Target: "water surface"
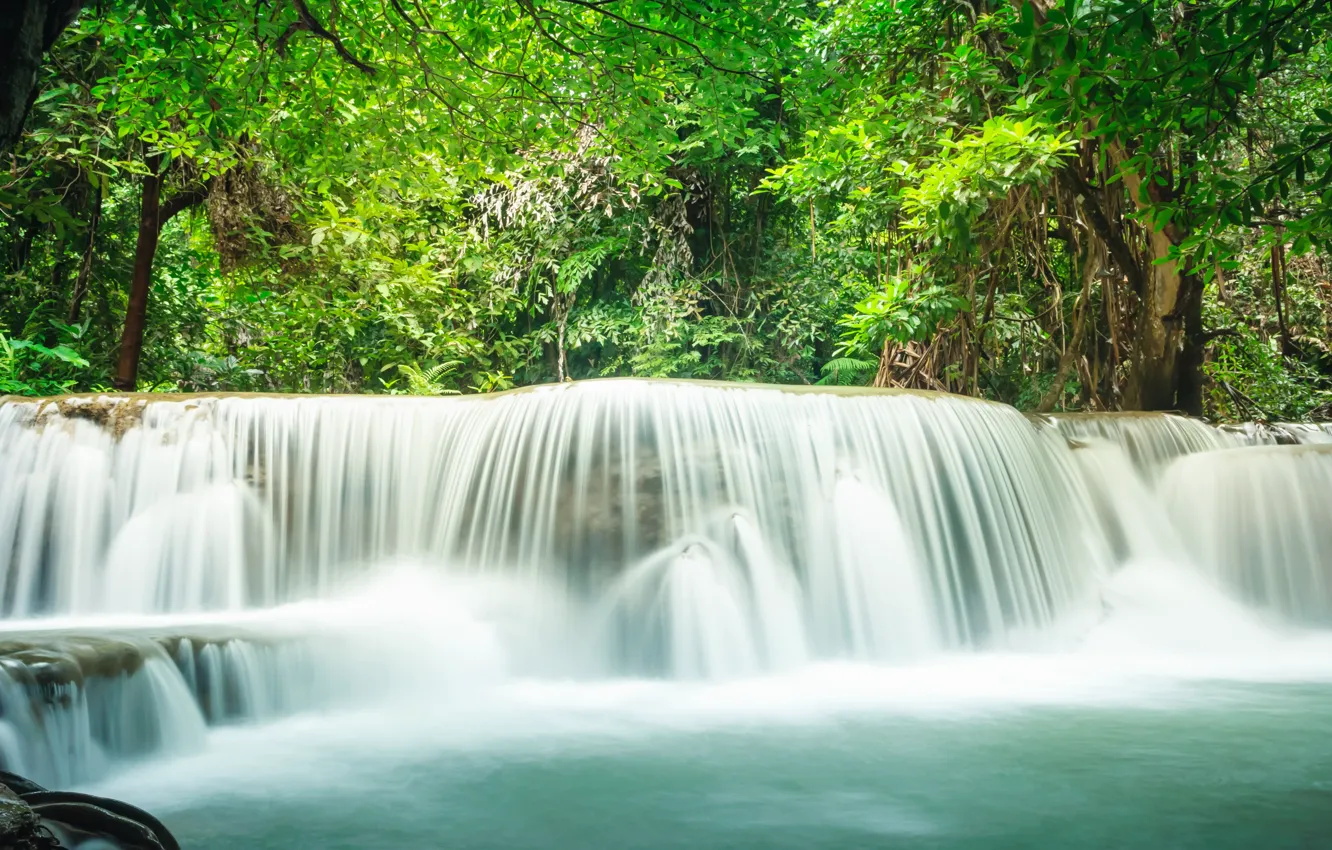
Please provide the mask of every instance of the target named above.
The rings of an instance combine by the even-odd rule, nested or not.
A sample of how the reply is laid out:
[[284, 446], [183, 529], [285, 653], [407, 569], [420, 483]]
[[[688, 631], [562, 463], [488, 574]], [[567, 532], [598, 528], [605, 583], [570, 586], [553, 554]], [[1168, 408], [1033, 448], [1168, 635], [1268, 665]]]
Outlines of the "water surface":
[[[265, 727], [219, 730], [202, 755], [134, 770], [100, 789], [153, 808], [190, 848], [533, 848], [952, 848], [1323, 848], [1332, 830], [1332, 684], [1145, 679], [1119, 681], [1125, 692], [1047, 691], [1042, 701], [997, 699], [988, 687], [919, 701], [888, 692], [900, 679], [882, 671], [846, 668], [745, 685], [692, 687], [656, 684], [514, 684], [472, 704], [342, 715], [305, 715]], [[806, 696], [765, 705], [797, 690]]]

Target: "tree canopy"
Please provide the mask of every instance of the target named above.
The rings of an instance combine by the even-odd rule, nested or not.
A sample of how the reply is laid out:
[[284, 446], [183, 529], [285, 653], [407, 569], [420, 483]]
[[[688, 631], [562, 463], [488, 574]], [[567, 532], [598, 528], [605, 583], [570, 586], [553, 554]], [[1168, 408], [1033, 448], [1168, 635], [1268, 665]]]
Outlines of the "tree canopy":
[[60, 19], [36, 76], [0, 180], [0, 392], [43, 394], [96, 389], [456, 393], [613, 374], [910, 387], [974, 394], [1037, 410], [1177, 409], [1224, 419], [1318, 417], [1332, 412], [1328, 243], [1332, 230], [1332, 8], [1317, 0], [1012, 0], [737, 0], [101, 0]]

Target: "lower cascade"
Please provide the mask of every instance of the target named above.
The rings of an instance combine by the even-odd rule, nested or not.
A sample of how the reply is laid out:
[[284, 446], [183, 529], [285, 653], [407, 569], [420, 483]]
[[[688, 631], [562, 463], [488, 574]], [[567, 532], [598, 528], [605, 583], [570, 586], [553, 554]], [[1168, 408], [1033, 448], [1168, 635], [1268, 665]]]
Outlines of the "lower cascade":
[[[342, 397], [78, 397], [0, 402], [0, 766], [55, 785], [83, 781], [151, 753], [192, 753], [213, 728], [388, 695], [422, 678], [460, 684], [525, 669], [568, 677], [729, 679], [759, 676], [830, 660], [902, 666], [949, 654], [1059, 646], [1114, 603], [1105, 589], [1125, 567], [1171, 560], [1267, 617], [1297, 625], [1332, 620], [1331, 458], [1322, 429], [1297, 425], [1227, 430], [1175, 416], [1024, 416], [1008, 406], [941, 394], [806, 389], [607, 379], [457, 399]], [[447, 587], [381, 599], [372, 618], [339, 602], [403, 565]], [[410, 628], [425, 621], [450, 635], [436, 646]]]
[[237, 639], [115, 637], [56, 634], [21, 642], [0, 642], [0, 766], [52, 786], [66, 786], [103, 773], [113, 761], [161, 752], [186, 753], [202, 748], [206, 726], [271, 718], [308, 705], [312, 691], [304, 685], [317, 674], [307, 651], [296, 645], [283, 646]]

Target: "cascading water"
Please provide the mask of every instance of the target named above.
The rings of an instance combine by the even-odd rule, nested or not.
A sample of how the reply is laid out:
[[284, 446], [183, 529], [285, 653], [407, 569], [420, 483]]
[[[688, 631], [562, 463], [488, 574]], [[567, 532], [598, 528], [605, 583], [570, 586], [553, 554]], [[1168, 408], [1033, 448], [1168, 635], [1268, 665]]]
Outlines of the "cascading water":
[[1199, 421], [1171, 414], [1145, 414], [1124, 412], [1093, 414], [1061, 414], [1039, 417], [1051, 425], [1059, 435], [1071, 440], [1099, 439], [1120, 446], [1138, 469], [1151, 476], [1176, 457], [1199, 452], [1230, 447], [1236, 444], [1235, 437]]
[[1162, 481], [1162, 495], [1197, 564], [1209, 571], [1248, 602], [1303, 623], [1332, 624], [1332, 482], [1332, 445], [1315, 444], [1229, 450], [1181, 458], [1169, 466]]
[[[1271, 443], [1318, 442], [1317, 427], [1275, 426], [1236, 434], [1177, 416], [1053, 416], [1029, 420], [1007, 406], [943, 395], [610, 380], [459, 399], [339, 397], [96, 397], [0, 402], [0, 764], [60, 785], [102, 774], [114, 762], [199, 749], [207, 729], [381, 699], [411, 702], [422, 681], [462, 690], [511, 674], [594, 682], [616, 677], [727, 681], [803, 670], [827, 661], [910, 667], [957, 653], [1062, 648], [1069, 634], [1135, 594], [1153, 593], [1152, 563], [1192, 570], [1249, 602], [1308, 623], [1332, 612], [1325, 511], [1329, 453]], [[434, 581], [366, 599], [364, 584], [405, 564]]]
[[1332, 423], [1244, 423], [1238, 425], [1224, 426], [1221, 430], [1232, 437], [1239, 445], [1253, 446], [1323, 444], [1332, 443]]
[[1106, 540], [1119, 562], [1146, 560], [1178, 561], [1185, 556], [1179, 536], [1167, 513], [1161, 510], [1152, 481], [1161, 474], [1163, 467], [1143, 466], [1130, 460], [1126, 451], [1119, 443], [1093, 437], [1080, 439], [1073, 454], [1077, 472], [1094, 509], [1100, 535]]
[[9, 769], [64, 786], [103, 771], [109, 759], [139, 756], [160, 751], [182, 752], [202, 746], [205, 726], [190, 692], [162, 648], [149, 640], [66, 639], [34, 645], [19, 643], [0, 645], [0, 763]]
[[[854, 396], [642, 382], [598, 382], [477, 400], [220, 398], [149, 404], [122, 436], [51, 406], [10, 404], [0, 431], [0, 463], [9, 482], [0, 500], [0, 595], [6, 616], [235, 610], [321, 595], [370, 564], [396, 557], [428, 558], [465, 570], [552, 577], [591, 599], [619, 581], [662, 584], [670, 592], [652, 595], [675, 634], [687, 627], [669, 609], [678, 602], [735, 608], [737, 653], [750, 643], [762, 659], [784, 658], [811, 639], [826, 653], [892, 654], [883, 621], [869, 626], [859, 600], [836, 603], [827, 596], [858, 596], [873, 571], [901, 574], [889, 581], [918, 589], [944, 645], [1001, 642], [1009, 628], [1039, 629], [1082, 594], [1090, 577], [1106, 565], [1069, 519], [1080, 493], [1022, 417], [1002, 406], [947, 397], [871, 394]], [[867, 504], [887, 516], [869, 530], [838, 516]], [[866, 553], [886, 545], [889, 558], [868, 568]], [[919, 626], [911, 625], [905, 643], [919, 643]]]
[[1295, 444], [1327, 444], [1332, 443], [1332, 423], [1284, 423], [1275, 427], [1277, 427], [1286, 433]]

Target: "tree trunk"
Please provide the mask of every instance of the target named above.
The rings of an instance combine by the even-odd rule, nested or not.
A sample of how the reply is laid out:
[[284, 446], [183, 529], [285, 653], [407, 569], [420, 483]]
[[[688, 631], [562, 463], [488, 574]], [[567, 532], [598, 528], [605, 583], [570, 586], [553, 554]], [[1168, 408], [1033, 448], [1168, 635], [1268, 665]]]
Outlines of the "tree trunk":
[[153, 265], [162, 227], [178, 213], [206, 200], [208, 191], [207, 186], [181, 192], [163, 203], [161, 199], [161, 191], [165, 178], [160, 155], [147, 156], [146, 163], [150, 173], [144, 179], [138, 237], [129, 300], [116, 373], [112, 383], [115, 388], [122, 391], [133, 391], [137, 385], [138, 367], [142, 349]]
[[552, 305], [555, 315], [557, 325], [556, 356], [556, 375], [558, 384], [571, 380], [568, 374], [567, 343], [567, 328], [568, 318], [576, 299], [576, 292], [565, 295], [559, 293], [557, 284], [551, 283], [554, 290]]
[[[1132, 362], [1124, 392], [1125, 408], [1135, 410], [1176, 410], [1195, 415], [1202, 414], [1201, 333], [1202, 281], [1197, 275], [1181, 274], [1173, 261], [1152, 267], [1147, 279], [1147, 290], [1140, 305], [1131, 352]], [[1153, 235], [1153, 260], [1165, 255], [1157, 253], [1157, 235]]]
[[1286, 273], [1285, 250], [1281, 231], [1278, 231], [1277, 238], [1270, 250], [1272, 286], [1273, 299], [1276, 313], [1282, 356], [1291, 357], [1296, 353], [1287, 321], [1285, 308], [1286, 294]]
[[10, 149], [20, 137], [27, 114], [34, 101], [36, 82], [44, 53], [52, 46], [59, 35], [75, 18], [83, 5], [83, 0], [6, 0], [0, 7], [0, 152]]
[[[1172, 223], [1146, 234], [1148, 257], [1130, 350], [1132, 362], [1124, 392], [1125, 408], [1135, 410], [1178, 410], [1195, 415], [1202, 413], [1202, 343], [1201, 316], [1203, 281], [1197, 274], [1184, 274], [1175, 261], [1166, 259], [1170, 250], [1186, 233], [1179, 225]], [[1142, 182], [1139, 174], [1124, 172], [1124, 183], [1132, 201], [1141, 208], [1147, 205], [1141, 198]]]
[[1205, 351], [1205, 340], [1203, 328], [1203, 302], [1204, 280], [1196, 275], [1189, 275], [1178, 310], [1183, 322], [1183, 332], [1177, 368], [1178, 380], [1176, 395], [1178, 409], [1193, 416], [1203, 416], [1204, 373], [1202, 369]]
[[141, 211], [131, 285], [116, 374], [112, 385], [120, 391], [134, 391], [137, 385], [137, 375], [142, 348], [153, 264], [160, 234], [160, 198], [163, 176], [160, 171], [161, 157], [153, 154], [146, 161], [150, 172], [143, 180]]
[[[1180, 328], [1176, 310], [1184, 280], [1174, 261], [1148, 265], [1138, 311], [1131, 351], [1132, 361], [1125, 390], [1125, 407], [1138, 410], [1169, 410], [1175, 407]], [[1162, 231], [1148, 234], [1149, 257], [1154, 261], [1165, 257], [1170, 241]]]
[[[62, 297], [66, 289], [66, 279], [68, 272], [68, 264], [66, 255], [67, 239], [62, 236], [54, 240], [52, 250], [52, 263], [49, 288], [51, 301]], [[53, 328], [47, 331], [48, 338], [52, 340], [48, 345], [54, 345], [55, 333]]]
[[23, 225], [15, 224], [15, 230], [18, 235], [14, 241], [11, 253], [11, 267], [14, 272], [20, 272], [25, 268], [31, 256], [32, 245], [38, 230], [38, 224], [28, 217]]

